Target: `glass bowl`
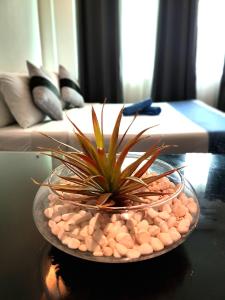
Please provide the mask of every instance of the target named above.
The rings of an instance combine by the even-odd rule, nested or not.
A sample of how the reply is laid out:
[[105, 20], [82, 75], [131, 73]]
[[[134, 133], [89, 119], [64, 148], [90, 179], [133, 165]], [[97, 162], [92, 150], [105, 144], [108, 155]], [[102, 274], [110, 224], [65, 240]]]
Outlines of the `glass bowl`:
[[[161, 255], [175, 248], [179, 245], [183, 243], [196, 226], [199, 218], [199, 205], [195, 191], [191, 184], [185, 179], [183, 177], [179, 170], [168, 176], [169, 180], [178, 186], [176, 190], [173, 194], [166, 196], [159, 200], [153, 201], [149, 204], [144, 204], [127, 207], [114, 207], [110, 208], [106, 211], [91, 205], [89, 207], [69, 201], [65, 202], [74, 204], [74, 209], [78, 208], [90, 212], [92, 215], [97, 213], [106, 215], [107, 213], [110, 218], [114, 215], [127, 213], [146, 212], [147, 209], [152, 208], [156, 210], [167, 203], [171, 203], [183, 192], [187, 197], [191, 197], [197, 205], [197, 212], [193, 215], [193, 219], [187, 233], [182, 234], [180, 239], [170, 245], [159, 251], [154, 251], [153, 253], [134, 258], [123, 257], [117, 258], [113, 256], [94, 256], [90, 251], [81, 251], [77, 249], [70, 249], [65, 245], [54, 235], [52, 233], [48, 224], [49, 219], [45, 216], [44, 211], [49, 205], [48, 195], [53, 192], [48, 187], [42, 186], [39, 189], [35, 197], [33, 205], [33, 214], [35, 223], [39, 231], [47, 241], [57, 248], [73, 256], [92, 261], [107, 263], [122, 263], [139, 261], [153, 258]], [[59, 165], [45, 181], [47, 183], [56, 183], [59, 179], [58, 175], [62, 175], [67, 176], [71, 174], [70, 170], [64, 167], [64, 165]], [[158, 159], [154, 163], [150, 170], [152, 172], [162, 173], [169, 170], [174, 169], [171, 165], [163, 161]], [[129, 163], [133, 160], [135, 160], [140, 156], [130, 153], [124, 163]]]

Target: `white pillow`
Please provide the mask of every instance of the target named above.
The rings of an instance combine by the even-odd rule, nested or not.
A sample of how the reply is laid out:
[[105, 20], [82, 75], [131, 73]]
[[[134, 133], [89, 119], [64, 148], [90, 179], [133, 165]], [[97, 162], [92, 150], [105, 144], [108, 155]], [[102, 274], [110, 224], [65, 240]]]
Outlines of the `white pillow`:
[[4, 127], [11, 124], [15, 122], [15, 120], [9, 109], [5, 103], [2, 93], [0, 91], [0, 128], [3, 127]]
[[55, 120], [60, 120], [63, 118], [62, 105], [59, 98], [60, 96], [59, 92], [57, 88], [52, 81], [41, 68], [39, 68], [27, 61], [27, 66], [30, 77], [30, 84], [29, 82], [31, 92], [33, 96], [34, 103], [45, 113], [52, 119]]
[[59, 75], [60, 87], [61, 97], [64, 102], [74, 107], [82, 107], [84, 104], [84, 99], [81, 93], [81, 91], [78, 83], [73, 79], [71, 75], [67, 70], [66, 68], [61, 65], [59, 65]]
[[22, 128], [26, 128], [31, 126], [40, 122], [44, 119], [45, 115], [34, 105], [29, 89], [29, 80], [28, 76], [24, 75], [19, 75], [15, 73], [4, 73], [0, 75], [0, 89], [6, 103], [11, 113], [17, 122]]

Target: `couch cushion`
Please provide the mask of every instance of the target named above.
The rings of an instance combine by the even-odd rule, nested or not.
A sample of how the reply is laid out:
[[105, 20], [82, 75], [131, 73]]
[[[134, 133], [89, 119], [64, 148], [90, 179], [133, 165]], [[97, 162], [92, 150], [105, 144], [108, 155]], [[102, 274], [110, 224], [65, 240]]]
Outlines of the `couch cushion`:
[[78, 83], [74, 80], [73, 79], [71, 75], [67, 70], [66, 68], [61, 65], [59, 65], [59, 75], [60, 87], [61, 97], [64, 102], [67, 103], [67, 106], [76, 107], [82, 107], [84, 104], [84, 100]]
[[0, 90], [4, 97], [4, 99], [11, 113], [17, 122], [21, 127], [26, 128], [31, 126], [40, 122], [44, 119], [45, 115], [34, 105], [29, 89], [29, 79], [27, 75], [22, 75], [14, 73], [5, 73], [0, 75]]
[[47, 76], [47, 75], [42, 69], [38, 68], [29, 62], [27, 62], [27, 66], [30, 77], [30, 89], [32, 93], [35, 104], [45, 113], [52, 119], [55, 120], [61, 120], [62, 118], [62, 105], [59, 98], [60, 96], [59, 92], [57, 88], [54, 84], [50, 77]]
[[6, 104], [4, 100], [4, 98], [1, 92], [0, 93], [0, 127], [2, 127], [6, 126], [15, 122], [15, 120], [9, 109]]

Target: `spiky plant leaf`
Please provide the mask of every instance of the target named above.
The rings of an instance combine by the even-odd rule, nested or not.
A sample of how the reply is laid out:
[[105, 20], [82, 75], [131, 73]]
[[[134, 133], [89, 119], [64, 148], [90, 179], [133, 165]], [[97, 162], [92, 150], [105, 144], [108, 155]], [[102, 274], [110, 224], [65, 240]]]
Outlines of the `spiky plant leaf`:
[[123, 206], [129, 203], [129, 205], [149, 203], [150, 199], [147, 197], [159, 195], [163, 196], [165, 193], [156, 192], [151, 190], [149, 185], [154, 182], [179, 170], [179, 168], [173, 169], [153, 176], [146, 173], [159, 155], [168, 146], [155, 144], [128, 166], [122, 169], [123, 164], [132, 147], [146, 138], [144, 135], [152, 126], [144, 129], [127, 141], [125, 139], [128, 131], [136, 118], [135, 116], [120, 139], [119, 133], [122, 117], [123, 107], [120, 111], [116, 119], [114, 127], [109, 142], [108, 150], [104, 147], [106, 145], [103, 132], [103, 119], [104, 103], [101, 112], [101, 118], [100, 123], [93, 106], [91, 112], [95, 141], [94, 145], [92, 142], [68, 116], [68, 118], [74, 129], [74, 136], [80, 145], [82, 151], [59, 141], [56, 138], [48, 137], [62, 147], [68, 146], [69, 152], [61, 149], [44, 148], [45, 151], [49, 151], [52, 153], [44, 153], [59, 160], [71, 171], [71, 176], [63, 176], [59, 175], [59, 182], [55, 183], [43, 183], [48, 186], [63, 199], [67, 200], [69, 194], [75, 194], [74, 201], [81, 202], [89, 207], [88, 200], [95, 200], [95, 205], [105, 209], [114, 206]]

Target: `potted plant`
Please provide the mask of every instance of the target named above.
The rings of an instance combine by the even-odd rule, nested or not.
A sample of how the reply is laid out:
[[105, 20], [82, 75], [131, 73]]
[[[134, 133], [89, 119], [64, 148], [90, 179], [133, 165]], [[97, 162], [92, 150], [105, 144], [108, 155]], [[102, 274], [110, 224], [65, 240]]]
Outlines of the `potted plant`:
[[[150, 146], [145, 153], [135, 156], [130, 152], [135, 144], [142, 141], [145, 133], [149, 128], [144, 129], [127, 142], [125, 138], [130, 127], [134, 121], [135, 117], [122, 136], [120, 138], [119, 131], [123, 109], [118, 114], [108, 146], [106, 144], [103, 125], [104, 106], [103, 104], [100, 123], [92, 106], [92, 119], [95, 144], [88, 138], [70, 118], [69, 120], [73, 126], [77, 140], [81, 147], [81, 151], [50, 137], [60, 145], [57, 149], [44, 148], [51, 153], [44, 153], [57, 159], [62, 163], [41, 186], [34, 202], [34, 215], [37, 226], [41, 233], [55, 246], [73, 255], [92, 260], [107, 262], [120, 262], [133, 261], [153, 257], [166, 252], [179, 245], [194, 228], [198, 220], [199, 208], [198, 202], [193, 189], [184, 179], [178, 168], [174, 168], [166, 163], [158, 159], [160, 152], [169, 146], [155, 144]], [[62, 146], [67, 146], [69, 151], [61, 150]]]

